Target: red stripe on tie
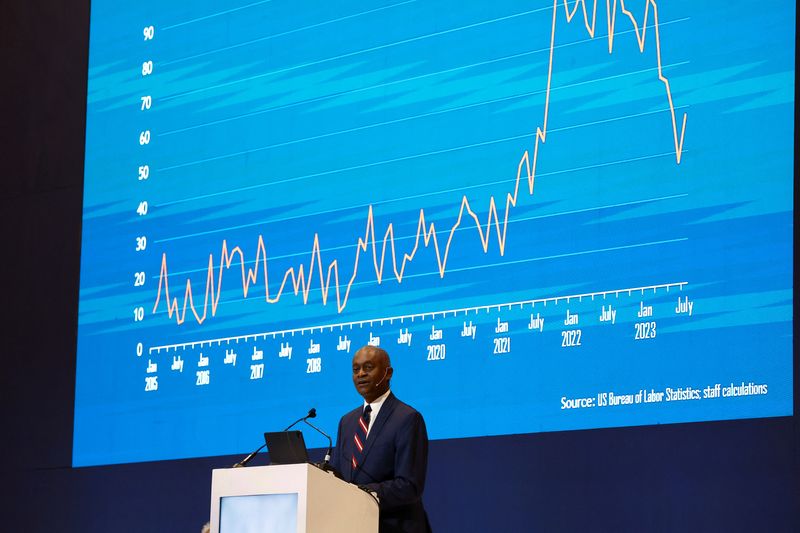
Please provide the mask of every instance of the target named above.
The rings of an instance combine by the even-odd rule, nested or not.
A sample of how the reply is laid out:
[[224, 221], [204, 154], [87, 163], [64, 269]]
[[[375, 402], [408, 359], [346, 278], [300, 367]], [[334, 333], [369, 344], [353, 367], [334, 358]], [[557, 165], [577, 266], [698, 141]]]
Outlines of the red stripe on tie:
[[359, 424], [361, 428], [364, 432], [365, 434], [368, 433], [368, 429], [365, 423], [363, 418], [359, 418]]
[[357, 467], [357, 462], [355, 458], [355, 456], [353, 456], [352, 459], [352, 465], [353, 469], [356, 469]]
[[357, 434], [355, 436], [354, 434], [354, 439], [355, 443], [358, 448], [359, 452], [363, 452], [363, 445], [360, 440]]

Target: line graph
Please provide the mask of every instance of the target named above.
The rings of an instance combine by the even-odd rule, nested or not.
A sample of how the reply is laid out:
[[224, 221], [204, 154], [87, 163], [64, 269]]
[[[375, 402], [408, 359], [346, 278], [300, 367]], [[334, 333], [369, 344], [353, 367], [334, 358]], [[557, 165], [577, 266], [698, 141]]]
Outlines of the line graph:
[[[585, 28], [590, 37], [594, 38], [597, 25], [597, 0], [593, 2], [590, 14], [585, 0], [577, 0], [570, 6], [569, 0], [553, 0], [552, 20], [544, 106], [541, 124], [536, 127], [532, 154], [526, 149], [519, 160], [513, 188], [506, 195], [502, 214], [494, 195], [490, 196], [485, 223], [481, 221], [478, 210], [474, 209], [466, 196], [462, 196], [456, 221], [448, 230], [445, 242], [440, 245], [435, 222], [428, 222], [424, 209], [420, 209], [413, 246], [409, 251], [400, 252], [396, 249], [394, 224], [389, 223], [380, 241], [376, 238], [375, 217], [372, 204], [368, 209], [363, 235], [358, 237], [351, 275], [342, 286], [338, 259], [324, 265], [319, 234], [314, 233], [310, 262], [286, 269], [276, 290], [271, 296], [266, 247], [263, 235], [257, 236], [255, 268], [246, 267], [248, 261], [242, 248], [238, 246], [228, 249], [227, 239], [222, 242], [218, 268], [210, 253], [202, 306], [196, 305], [191, 279], [186, 280], [182, 306], [170, 292], [168, 260], [166, 252], [162, 254], [157, 293], [152, 312], [156, 313], [163, 298], [168, 317], [174, 319], [178, 325], [183, 324], [189, 311], [199, 325], [216, 314], [222, 292], [223, 274], [239, 259], [243, 297], [247, 297], [252, 285], [263, 279], [266, 302], [272, 304], [279, 302], [287, 287], [297, 296], [301, 294], [304, 304], [308, 303], [315, 273], [319, 280], [322, 304], [326, 305], [333, 288], [338, 313], [342, 312], [347, 305], [352, 287], [357, 278], [362, 254], [370, 252], [378, 284], [383, 283], [387, 257], [391, 257], [391, 272], [398, 284], [402, 283], [406, 266], [413, 260], [421, 246], [427, 248], [432, 246], [435, 253], [439, 277], [445, 276], [454, 236], [465, 219], [474, 222], [483, 254], [488, 253], [494, 229], [497, 248], [501, 256], [505, 254], [509, 215], [519, 200], [523, 179], [529, 196], [533, 196], [540, 147], [547, 139], [554, 51], [559, 5], [563, 5], [565, 22], [571, 23], [581, 8]], [[641, 24], [621, 0], [607, 0], [608, 53], [612, 54], [618, 8], [631, 21], [640, 52], [645, 50], [647, 28], [652, 26], [655, 40], [658, 79], [663, 83], [669, 108], [676, 163], [681, 163], [687, 118], [686, 112], [679, 123], [669, 81], [662, 72], [661, 48], [657, 3], [653, 0], [646, 1]]]
[[[330, 429], [357, 398], [349, 381], [352, 355], [364, 344], [386, 348], [397, 370], [391, 386], [423, 414], [432, 440], [783, 415], [792, 409], [793, 247], [795, 30], [792, 3], [768, 0], [762, 6], [718, 0], [494, 0], [490, 2], [395, 0], [278, 0], [266, 1], [94, 0], [92, 10], [87, 97], [73, 463], [83, 465], [232, 454], [269, 427], [282, 427], [284, 413], [311, 404], [327, 406], [319, 424]], [[769, 394], [695, 401], [599, 406], [606, 397], [753, 382]], [[310, 447], [328, 445], [307, 434]]]

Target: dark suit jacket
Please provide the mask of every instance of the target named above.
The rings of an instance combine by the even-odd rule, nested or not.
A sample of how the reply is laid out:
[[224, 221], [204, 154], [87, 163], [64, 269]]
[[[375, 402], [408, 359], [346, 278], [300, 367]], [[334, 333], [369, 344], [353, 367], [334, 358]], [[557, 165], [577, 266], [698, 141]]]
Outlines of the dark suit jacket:
[[332, 459], [332, 465], [340, 471], [345, 480], [365, 487], [377, 493], [380, 503], [380, 533], [400, 532], [411, 533], [427, 533], [431, 531], [422, 501], [427, 465], [428, 438], [425, 424], [421, 414], [390, 393], [381, 408], [369, 433], [359, 467], [353, 471], [351, 460], [354, 446], [353, 438], [363, 409], [363, 405], [344, 415], [338, 426], [337, 443]]

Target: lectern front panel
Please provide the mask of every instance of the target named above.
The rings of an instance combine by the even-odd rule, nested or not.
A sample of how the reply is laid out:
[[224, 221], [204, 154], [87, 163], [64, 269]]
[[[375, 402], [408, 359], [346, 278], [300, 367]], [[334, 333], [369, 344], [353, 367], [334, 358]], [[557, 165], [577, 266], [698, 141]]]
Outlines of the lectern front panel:
[[297, 516], [298, 494], [293, 493], [289, 494], [265, 494], [221, 497], [220, 506], [220, 522], [219, 533], [284, 533], [297, 531]]

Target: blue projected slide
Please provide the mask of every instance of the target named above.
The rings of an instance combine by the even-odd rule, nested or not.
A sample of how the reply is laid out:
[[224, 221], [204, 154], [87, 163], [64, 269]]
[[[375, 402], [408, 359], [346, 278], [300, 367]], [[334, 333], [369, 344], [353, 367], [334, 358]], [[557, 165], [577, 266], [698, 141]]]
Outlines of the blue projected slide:
[[[350, 361], [357, 348], [370, 342], [389, 350], [395, 370], [392, 390], [423, 413], [433, 439], [787, 415], [792, 413], [793, 108], [795, 21], [794, 2], [731, 3], [678, 0], [479, 2], [392, 0], [377, 2], [185, 2], [144, 0], [127, 4], [92, 1], [74, 449], [75, 466], [244, 453], [258, 445], [262, 431], [277, 430], [315, 406], [323, 429], [334, 433], [339, 417], [361, 401], [350, 382]], [[320, 448], [324, 439], [310, 431], [306, 442]]]

